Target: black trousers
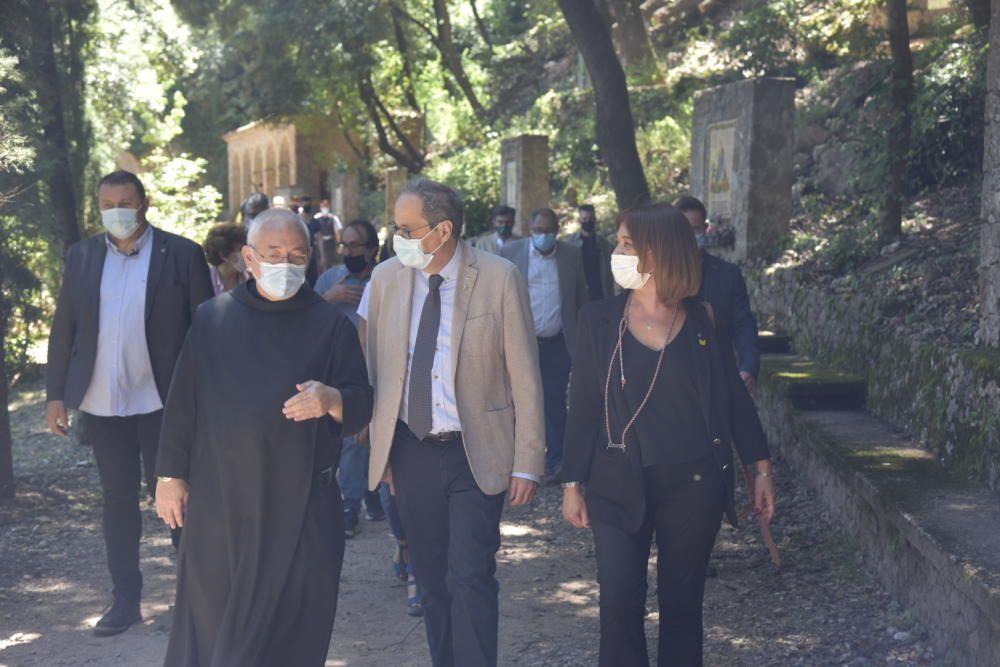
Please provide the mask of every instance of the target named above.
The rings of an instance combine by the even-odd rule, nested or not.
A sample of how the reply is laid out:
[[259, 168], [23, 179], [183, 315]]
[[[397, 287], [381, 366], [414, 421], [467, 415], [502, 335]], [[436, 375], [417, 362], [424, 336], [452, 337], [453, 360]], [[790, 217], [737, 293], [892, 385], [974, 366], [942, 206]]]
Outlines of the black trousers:
[[600, 666], [605, 667], [649, 666], [644, 626], [648, 561], [654, 531], [658, 548], [657, 577], [659, 613], [658, 667], [702, 666], [702, 608], [706, 570], [724, 510], [724, 483], [713, 460], [705, 459], [691, 463], [655, 466], [646, 469], [647, 518], [638, 532], [628, 533], [617, 526], [592, 520], [600, 590]]
[[[93, 447], [103, 494], [102, 524], [107, 553], [108, 565], [112, 580], [114, 599], [126, 601], [138, 601], [141, 595], [142, 578], [139, 567], [139, 543], [142, 532], [142, 519], [140, 507], [140, 488], [144, 478], [148, 494], [152, 497], [156, 485], [155, 464], [163, 410], [148, 414], [125, 417], [101, 417], [82, 413], [87, 440]], [[171, 532], [174, 547], [179, 543], [180, 533], [180, 529]]]
[[425, 591], [424, 620], [433, 667], [492, 667], [497, 664], [498, 642], [498, 583], [496, 579], [496, 554], [500, 545], [500, 520], [505, 494], [488, 495], [481, 491], [474, 480], [461, 439], [444, 444], [418, 440], [404, 425], [396, 430], [390, 457], [398, 508], [408, 540], [410, 557], [416, 577]]

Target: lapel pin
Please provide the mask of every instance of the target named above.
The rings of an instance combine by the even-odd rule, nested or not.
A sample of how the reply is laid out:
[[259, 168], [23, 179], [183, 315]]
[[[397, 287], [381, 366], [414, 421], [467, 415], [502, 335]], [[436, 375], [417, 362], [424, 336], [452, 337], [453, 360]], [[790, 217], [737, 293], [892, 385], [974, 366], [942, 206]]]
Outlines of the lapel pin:
[[703, 335], [699, 333], [698, 336], [698, 342], [700, 346], [705, 347], [707, 346], [707, 339], [703, 337]]

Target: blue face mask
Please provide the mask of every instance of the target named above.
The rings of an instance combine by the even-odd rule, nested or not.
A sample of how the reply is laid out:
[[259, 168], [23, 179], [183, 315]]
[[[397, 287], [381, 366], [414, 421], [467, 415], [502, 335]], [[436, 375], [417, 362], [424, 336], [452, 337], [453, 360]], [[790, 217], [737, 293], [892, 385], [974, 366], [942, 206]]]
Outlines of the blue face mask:
[[544, 233], [540, 234], [532, 234], [532, 244], [539, 253], [546, 254], [552, 251], [556, 243], [556, 235], [553, 233]]

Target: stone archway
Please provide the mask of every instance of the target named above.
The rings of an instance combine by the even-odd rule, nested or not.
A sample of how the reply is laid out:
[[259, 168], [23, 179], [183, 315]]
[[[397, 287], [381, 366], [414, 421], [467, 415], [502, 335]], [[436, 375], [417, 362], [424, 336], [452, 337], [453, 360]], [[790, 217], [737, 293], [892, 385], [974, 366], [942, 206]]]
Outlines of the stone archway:
[[264, 170], [263, 159], [263, 152], [258, 145], [253, 152], [252, 185], [254, 191], [262, 189], [263, 185]]
[[230, 158], [230, 167], [229, 180], [231, 208], [234, 213], [244, 199], [242, 192], [242, 171], [240, 161], [240, 155], [234, 151]]
[[278, 187], [288, 187], [291, 183], [291, 153], [287, 137], [283, 137], [281, 143], [278, 155], [278, 160], [277, 181]]
[[273, 197], [276, 185], [277, 171], [277, 163], [275, 147], [273, 143], [269, 143], [266, 149], [263, 179], [263, 190], [269, 197]]
[[243, 151], [242, 156], [242, 179], [241, 196], [240, 205], [253, 191], [253, 185], [251, 161], [251, 157], [249, 149]]

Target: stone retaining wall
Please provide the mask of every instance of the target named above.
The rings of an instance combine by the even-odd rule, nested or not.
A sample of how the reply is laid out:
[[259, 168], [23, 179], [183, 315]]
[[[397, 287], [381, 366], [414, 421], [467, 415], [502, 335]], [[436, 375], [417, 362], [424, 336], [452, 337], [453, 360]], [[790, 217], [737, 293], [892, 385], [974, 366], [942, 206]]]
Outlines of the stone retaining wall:
[[974, 479], [983, 481], [1000, 496], [1000, 351], [985, 348], [959, 351], [946, 349], [886, 332], [881, 315], [883, 303], [878, 294], [862, 293], [848, 283], [835, 290], [828, 285], [811, 284], [810, 279], [794, 268], [745, 269], [748, 289], [754, 309], [764, 320], [770, 315], [782, 329], [793, 336], [795, 349], [820, 361], [861, 376], [868, 381], [868, 410], [908, 432], [919, 444]]

